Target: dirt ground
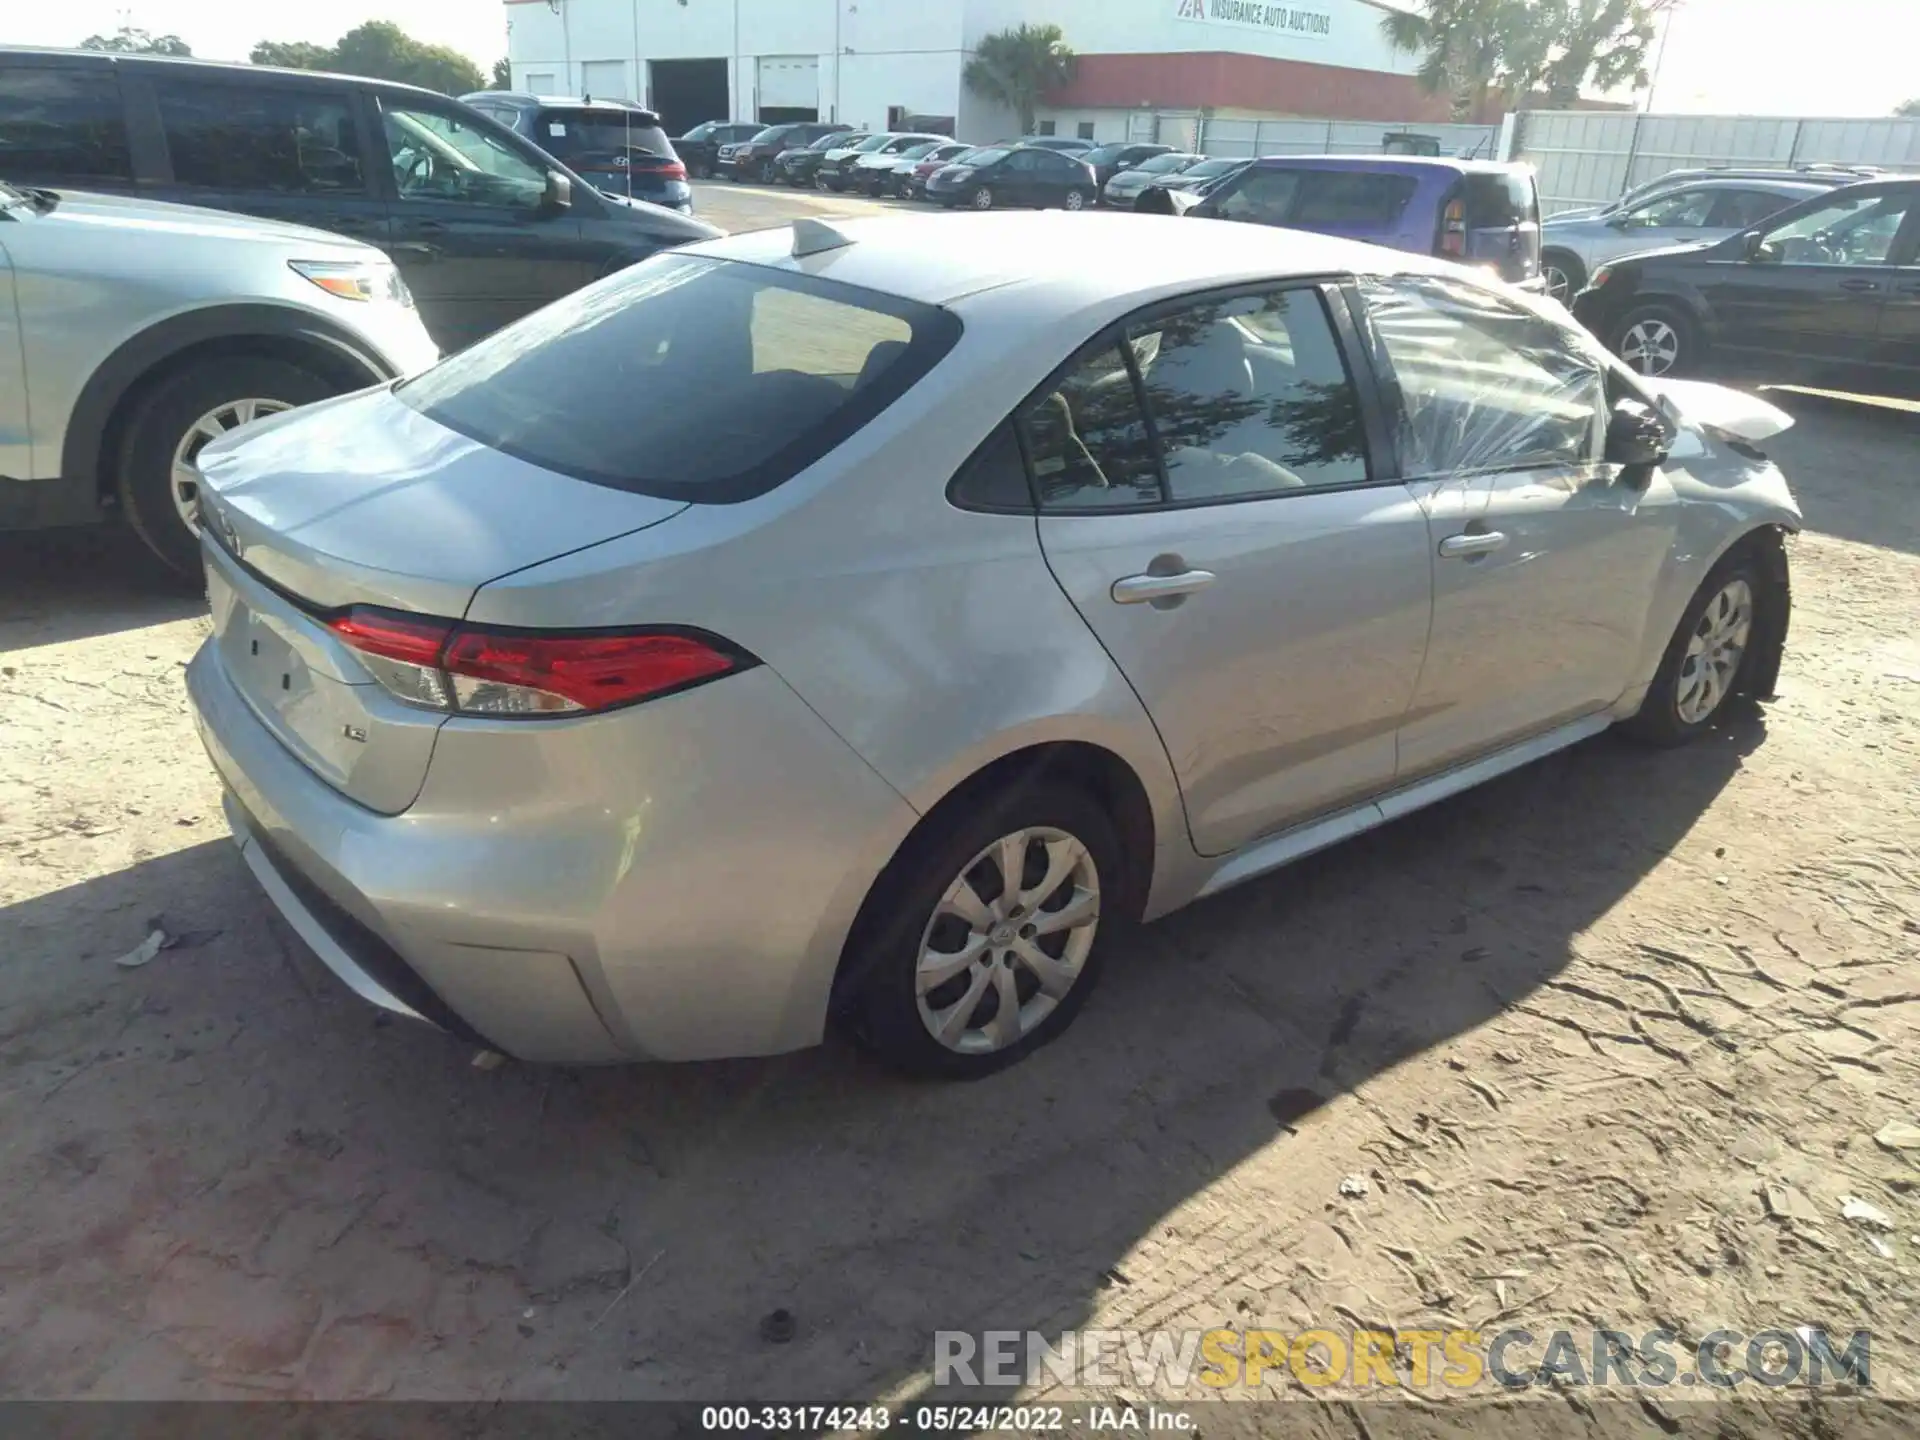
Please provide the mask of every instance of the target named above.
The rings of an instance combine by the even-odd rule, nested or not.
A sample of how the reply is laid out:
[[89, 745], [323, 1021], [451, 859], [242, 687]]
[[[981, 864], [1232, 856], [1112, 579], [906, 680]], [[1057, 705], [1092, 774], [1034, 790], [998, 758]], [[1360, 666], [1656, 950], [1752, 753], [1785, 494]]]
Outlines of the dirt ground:
[[[227, 840], [214, 781], [186, 717], [180, 671], [205, 629], [203, 605], [160, 591], [133, 546], [112, 535], [0, 540], [0, 1394], [15, 1397], [857, 1398], [923, 1387], [936, 1328], [1557, 1326], [1872, 1329], [1875, 1386], [1911, 1396], [1920, 1367], [1920, 1153], [1881, 1149], [1873, 1132], [1920, 1115], [1920, 414], [1787, 396], [1800, 425], [1774, 445], [1809, 514], [1792, 552], [1798, 608], [1779, 703], [1689, 751], [1653, 754], [1601, 739], [1128, 937], [1075, 1030], [1025, 1065], [971, 1087], [906, 1084], [839, 1046], [770, 1061], [611, 1070], [475, 1069], [463, 1045], [377, 1016], [332, 980], [276, 917]], [[136, 970], [114, 965], [156, 918], [186, 941]], [[762, 1339], [761, 1317], [784, 1306], [798, 1321], [790, 1344]], [[1886, 1232], [1841, 1219], [1848, 1195], [1886, 1211]]]

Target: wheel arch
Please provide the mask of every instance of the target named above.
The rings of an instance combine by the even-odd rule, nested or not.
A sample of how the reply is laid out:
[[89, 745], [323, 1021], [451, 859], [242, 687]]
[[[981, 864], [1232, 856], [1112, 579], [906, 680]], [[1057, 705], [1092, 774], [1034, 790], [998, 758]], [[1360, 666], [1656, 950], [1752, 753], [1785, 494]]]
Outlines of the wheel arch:
[[340, 325], [312, 313], [266, 304], [235, 304], [210, 307], [165, 319], [128, 338], [93, 371], [72, 407], [62, 444], [61, 478], [104, 498], [112, 493], [114, 465], [131, 411], [145, 393], [184, 364], [235, 356], [280, 359], [318, 373], [350, 390], [396, 378], [399, 372], [381, 355]]
[[1140, 919], [1151, 890], [1160, 831], [1146, 784], [1132, 765], [1114, 750], [1090, 741], [1061, 739], [1035, 742], [1001, 755], [975, 769], [924, 812], [870, 884], [843, 945], [830, 990], [829, 1013], [843, 1016], [861, 978], [857, 959], [870, 949], [886, 919], [886, 899], [897, 889], [902, 872], [918, 858], [919, 848], [955, 813], [980, 802], [985, 796], [1025, 785], [1066, 782], [1092, 795], [1112, 821], [1122, 849], [1121, 914], [1128, 920]]

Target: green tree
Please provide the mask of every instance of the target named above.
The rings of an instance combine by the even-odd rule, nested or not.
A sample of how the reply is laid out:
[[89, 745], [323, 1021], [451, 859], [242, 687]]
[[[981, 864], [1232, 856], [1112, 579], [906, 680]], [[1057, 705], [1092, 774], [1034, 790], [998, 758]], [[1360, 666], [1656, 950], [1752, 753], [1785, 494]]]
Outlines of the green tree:
[[189, 44], [176, 34], [155, 35], [144, 29], [124, 25], [111, 35], [92, 34], [81, 42], [80, 48], [95, 51], [150, 54], [187, 57], [192, 54]]
[[1895, 109], [1895, 116], [1920, 118], [1920, 97], [1904, 102]]
[[253, 63], [335, 71], [410, 84], [454, 95], [482, 89], [486, 83], [481, 71], [468, 57], [448, 47], [416, 41], [391, 22], [370, 21], [347, 32], [331, 47], [304, 42], [259, 42], [249, 54]]
[[1395, 49], [1421, 56], [1418, 79], [1429, 92], [1448, 94], [1456, 120], [1482, 114], [1489, 99], [1496, 96], [1515, 104], [1543, 85], [1553, 105], [1573, 104], [1589, 84], [1604, 91], [1647, 84], [1647, 57], [1655, 37], [1656, 17], [1676, 0], [1423, 0], [1420, 10], [1390, 13], [1381, 26]]
[[490, 88], [497, 90], [510, 90], [512, 86], [510, 62], [504, 57], [493, 63]]
[[285, 42], [261, 41], [253, 47], [248, 56], [253, 64], [312, 70], [325, 70], [333, 68], [334, 54], [332, 47], [306, 42]]
[[965, 86], [984, 99], [1005, 105], [1016, 113], [1022, 135], [1033, 133], [1036, 106], [1047, 93], [1071, 82], [1076, 58], [1058, 25], [1022, 25], [983, 37], [962, 72]]

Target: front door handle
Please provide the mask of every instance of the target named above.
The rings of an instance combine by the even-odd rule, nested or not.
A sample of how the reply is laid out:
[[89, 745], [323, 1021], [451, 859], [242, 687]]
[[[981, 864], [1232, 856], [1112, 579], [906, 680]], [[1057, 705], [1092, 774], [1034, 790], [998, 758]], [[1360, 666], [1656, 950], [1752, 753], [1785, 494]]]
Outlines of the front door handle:
[[1840, 289], [1852, 292], [1874, 292], [1882, 288], [1877, 280], [1863, 277], [1850, 277], [1840, 281]]
[[1502, 550], [1508, 544], [1508, 537], [1502, 532], [1455, 534], [1443, 540], [1439, 547], [1440, 556], [1447, 558], [1469, 558]]
[[1113, 583], [1110, 593], [1113, 601], [1120, 604], [1148, 603], [1185, 597], [1213, 584], [1217, 577], [1213, 572], [1202, 570], [1189, 570], [1179, 573], [1163, 575], [1147, 573], [1118, 579]]

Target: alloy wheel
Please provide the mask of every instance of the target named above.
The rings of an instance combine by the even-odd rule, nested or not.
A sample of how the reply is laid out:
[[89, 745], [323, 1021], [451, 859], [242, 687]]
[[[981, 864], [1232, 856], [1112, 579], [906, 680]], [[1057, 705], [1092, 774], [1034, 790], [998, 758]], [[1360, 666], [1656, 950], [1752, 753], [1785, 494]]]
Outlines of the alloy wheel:
[[1709, 601], [1690, 638], [1677, 680], [1674, 710], [1683, 723], [1696, 726], [1711, 717], [1731, 692], [1750, 640], [1754, 610], [1754, 594], [1747, 579], [1737, 578], [1728, 581]]
[[922, 935], [916, 967], [915, 992], [919, 1016], [928, 1033], [946, 1049], [969, 1055], [993, 1054], [1020, 1041], [1048, 1018], [1079, 980], [1099, 926], [1100, 878], [1089, 849], [1072, 834], [1048, 826], [1022, 828], [991, 843], [970, 860], [943, 895]]
[[993, 207], [993, 196], [990, 188], [982, 186], [975, 191], [972, 198], [973, 209], [984, 211], [989, 210]]
[[199, 520], [197, 456], [206, 445], [226, 432], [259, 418], [295, 408], [289, 402], [262, 397], [234, 400], [215, 407], [196, 420], [177, 444], [172, 463], [169, 490], [177, 513], [189, 531], [198, 532]]
[[1639, 373], [1655, 376], [1666, 375], [1676, 366], [1680, 355], [1680, 338], [1674, 327], [1666, 320], [1650, 316], [1633, 323], [1623, 334], [1619, 350], [1621, 359]]
[[1571, 297], [1572, 286], [1570, 276], [1559, 266], [1550, 264], [1543, 267], [1543, 275], [1549, 297], [1563, 304], [1567, 304]]
[[1070, 190], [1065, 198], [1065, 208], [1070, 211], [1079, 211], [1083, 209], [1085, 204], [1085, 198], [1082, 192], [1078, 190]]

